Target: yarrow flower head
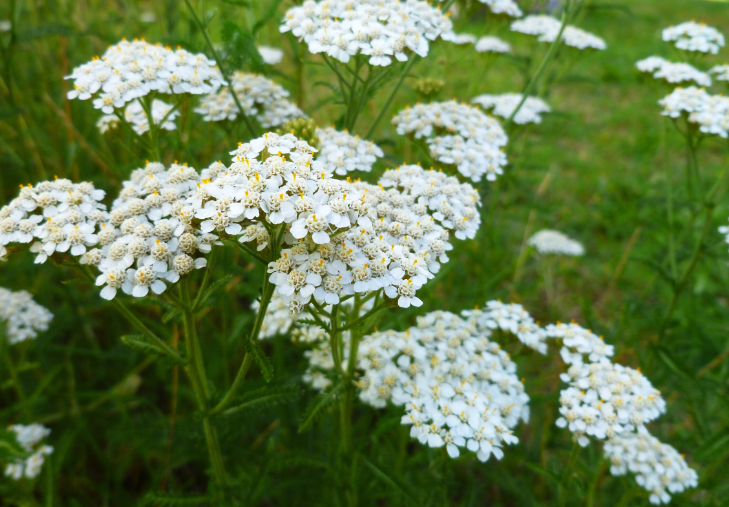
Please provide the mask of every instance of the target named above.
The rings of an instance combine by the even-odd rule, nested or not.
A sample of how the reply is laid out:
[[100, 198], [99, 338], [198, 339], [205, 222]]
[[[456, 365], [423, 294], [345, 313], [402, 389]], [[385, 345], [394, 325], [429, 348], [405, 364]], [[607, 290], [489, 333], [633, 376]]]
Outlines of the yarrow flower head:
[[[236, 72], [231, 79], [232, 86], [246, 115], [253, 117], [265, 128], [280, 126], [293, 119], [305, 116], [303, 112], [294, 104], [286, 98], [290, 95], [283, 87], [271, 80], [259, 75], [241, 72]], [[219, 90], [205, 96], [201, 100], [199, 107], [195, 108], [196, 113], [203, 115], [205, 121], [235, 120], [241, 112], [228, 87], [224, 87]]]
[[[545, 15], [529, 15], [521, 19], [514, 21], [511, 25], [511, 30], [529, 35], [537, 36], [539, 41], [544, 42], [554, 42], [558, 35], [561, 27], [561, 22], [555, 18]], [[579, 28], [568, 25], [563, 31], [561, 38], [565, 45], [571, 47], [581, 50], [588, 49], [605, 50], [607, 46], [604, 40]]]
[[95, 283], [103, 288], [100, 295], [107, 300], [116, 297], [118, 289], [136, 297], [144, 297], [151, 291], [160, 295], [166, 288], [165, 280], [172, 284], [193, 270], [206, 267], [206, 260], [202, 255], [210, 251], [217, 237], [208, 233], [215, 227], [207, 227], [207, 223], [194, 221], [194, 208], [187, 202], [199, 195], [202, 183], [196, 170], [186, 165], [173, 164], [167, 169], [161, 163], [148, 163], [145, 167], [133, 171], [130, 180], [123, 182], [123, 188], [111, 208], [109, 220], [98, 235], [100, 247], [87, 253], [81, 261], [98, 268], [101, 272]]
[[719, 136], [723, 138], [729, 138], [729, 98], [722, 95], [710, 95], [703, 88], [692, 87], [678, 88], [658, 102], [663, 108], [662, 115], [674, 118], [685, 117], [688, 122], [698, 124], [700, 131], [706, 134]]
[[275, 65], [281, 62], [285, 53], [281, 49], [268, 46], [259, 46], [257, 49], [265, 65]]
[[[175, 121], [180, 114], [179, 111], [173, 110], [173, 106], [155, 98], [152, 103], [152, 115], [154, 124], [165, 130], [175, 130], [176, 126]], [[131, 126], [137, 134], [141, 135], [149, 130], [149, 123], [148, 118], [140, 102], [136, 101], [128, 105], [124, 111], [124, 118]], [[116, 115], [112, 114], [108, 115], [103, 115], [97, 122], [97, 127], [102, 134], [106, 133], [109, 129], [116, 128], [120, 121]]]
[[454, 36], [450, 19], [436, 7], [419, 0], [411, 0], [404, 2], [397, 0], [350, 0], [334, 2], [330, 0], [307, 0], [301, 5], [289, 9], [280, 27], [281, 32], [290, 32], [307, 45], [311, 53], [324, 53], [341, 62], [347, 63], [352, 56], [359, 54], [368, 55], [370, 66], [389, 66], [394, 58], [399, 61], [407, 61], [411, 52], [423, 57], [428, 56], [429, 42], [440, 38], [449, 39]]
[[655, 79], [663, 80], [670, 84], [674, 84], [686, 82], [694, 82], [701, 86], [710, 86], [712, 81], [710, 75], [700, 71], [689, 64], [685, 63], [675, 63], [667, 61], [659, 57], [653, 56], [637, 62], [636, 67], [642, 72], [651, 73]]
[[30, 339], [36, 338], [38, 332], [46, 331], [53, 317], [52, 313], [44, 307], [38, 304], [32, 299], [32, 295], [26, 291], [13, 292], [0, 287], [0, 321], [4, 321], [4, 334], [11, 345]]
[[691, 21], [664, 29], [662, 33], [662, 37], [664, 41], [674, 42], [675, 47], [685, 51], [717, 54], [720, 48], [725, 46], [725, 38], [717, 29], [704, 24]]
[[152, 92], [168, 94], [207, 94], [215, 91], [225, 82], [215, 62], [210, 60], [204, 54], [193, 54], [183, 49], [174, 50], [160, 45], [153, 45], [141, 40], [128, 41], [123, 40], [109, 48], [101, 58], [97, 57], [73, 70], [72, 74], [65, 78], [74, 81], [74, 89], [67, 94], [69, 99], [87, 100], [93, 98], [94, 107], [108, 114], [130, 102], [145, 96]]
[[[479, 105], [486, 109], [491, 109], [493, 114], [505, 118], [509, 118], [522, 100], [522, 94], [508, 93], [499, 95], [490, 95], [486, 94], [478, 96], [472, 99], [471, 102]], [[512, 120], [517, 124], [538, 123], [542, 122], [541, 114], [551, 112], [550, 106], [540, 98], [534, 97], [528, 97]]]
[[477, 41], [477, 37], [475, 35], [466, 33], [460, 34], [454, 34], [449, 37], [448, 41], [454, 44], [459, 45], [473, 44]]
[[521, 17], [524, 13], [513, 0], [478, 0], [482, 3], [487, 5], [493, 14], [502, 14], [511, 17]]
[[729, 64], [724, 64], [720, 65], [717, 65], [713, 67], [708, 71], [710, 75], [712, 75], [715, 80], [720, 81], [729, 81]]
[[479, 38], [475, 45], [475, 50], [480, 53], [507, 53], [511, 52], [511, 45], [495, 36], [485, 36], [480, 38]]
[[584, 248], [582, 244], [570, 238], [559, 231], [549, 230], [542, 230], [533, 235], [527, 242], [529, 246], [534, 246], [539, 254], [558, 254], [572, 256], [580, 256], [584, 254]]
[[499, 329], [512, 333], [525, 345], [542, 354], [547, 354], [547, 334], [521, 305], [513, 303], [505, 304], [498, 300], [487, 302], [486, 307], [482, 309], [466, 310], [460, 313], [465, 318], [481, 332], [489, 333], [495, 329]]
[[30, 250], [37, 254], [35, 263], [44, 263], [50, 256], [67, 252], [77, 257], [86, 253], [88, 248], [98, 244], [98, 233], [102, 223], [107, 221], [109, 216], [102, 201], [106, 193], [96, 188], [89, 182], [74, 183], [66, 179], [56, 179], [52, 181], [45, 181], [35, 185], [21, 186], [19, 196], [0, 210], [0, 247], [5, 247], [15, 244], [31, 244]]
[[5, 469], [5, 475], [17, 481], [24, 477], [28, 479], [34, 479], [39, 475], [46, 456], [53, 452], [53, 447], [46, 445], [39, 445], [42, 440], [47, 437], [50, 433], [49, 429], [39, 424], [32, 424], [30, 425], [12, 425], [8, 427], [8, 430], [14, 433], [18, 443], [25, 452], [29, 454], [29, 457], [25, 459], [17, 459], [7, 465]]
[[671, 494], [682, 493], [685, 489], [698, 487], [698, 474], [688, 466], [683, 456], [671, 446], [660, 441], [648, 433], [627, 433], [615, 435], [604, 446], [605, 457], [610, 463], [610, 473], [615, 476], [623, 476], [629, 472], [636, 475], [636, 482], [650, 493], [649, 500], [653, 505], [668, 504], [671, 500]]
[[319, 138], [321, 149], [317, 159], [323, 162], [326, 172], [343, 176], [352, 171], [370, 172], [377, 159], [384, 157], [384, 152], [371, 141], [362, 140], [359, 136], [353, 136], [346, 132], [337, 131], [333, 128], [316, 128], [316, 136]]
[[443, 163], [455, 165], [460, 173], [476, 182], [480, 181], [485, 176], [487, 180], [494, 181], [498, 175], [503, 174], [503, 168], [507, 162], [506, 156], [502, 149], [508, 141], [507, 135], [498, 122], [475, 107], [453, 101], [436, 102], [408, 107], [396, 115], [392, 121], [400, 135], [412, 135], [417, 139], [423, 139], [428, 144], [432, 158]]

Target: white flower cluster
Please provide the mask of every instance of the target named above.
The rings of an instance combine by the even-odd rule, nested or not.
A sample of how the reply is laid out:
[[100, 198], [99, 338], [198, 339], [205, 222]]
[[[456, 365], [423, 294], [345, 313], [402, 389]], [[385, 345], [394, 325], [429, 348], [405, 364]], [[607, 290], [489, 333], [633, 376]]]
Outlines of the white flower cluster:
[[498, 175], [503, 174], [503, 168], [508, 161], [502, 149], [507, 143], [508, 138], [501, 126], [495, 119], [489, 117], [475, 107], [453, 101], [436, 102], [408, 107], [393, 117], [392, 121], [400, 135], [412, 134], [417, 139], [424, 139], [429, 147], [431, 155], [434, 159], [443, 163], [455, 165], [460, 173], [476, 182], [485, 176], [487, 180], [494, 181]]
[[434, 41], [439, 37], [449, 39], [453, 36], [451, 20], [436, 7], [424, 1], [410, 0], [404, 2], [397, 0], [346, 0], [342, 1], [326, 0], [315, 1], [307, 0], [301, 5], [289, 9], [280, 27], [281, 32], [291, 32], [297, 39], [305, 41], [311, 53], [324, 53], [337, 60], [347, 64], [351, 56], [362, 54], [370, 56], [369, 63], [374, 66], [386, 66], [391, 64], [393, 55], [400, 62], [408, 60], [408, 51], [424, 57], [429, 53], [429, 41]]
[[[152, 115], [154, 124], [165, 130], [176, 130], [175, 119], [181, 114], [177, 111], [172, 111], [173, 106], [155, 98], [152, 103]], [[137, 134], [141, 135], [149, 130], [149, 125], [148, 118], [140, 102], [136, 101], [128, 105], [124, 111], [124, 118], [131, 126]], [[102, 134], [106, 133], [109, 129], [116, 128], [121, 120], [115, 114], [109, 115], [103, 115], [97, 122], [96, 126]]]
[[38, 424], [25, 425], [12, 425], [7, 428], [16, 434], [16, 438], [21, 447], [28, 453], [32, 453], [26, 460], [19, 460], [8, 464], [5, 469], [5, 475], [15, 480], [19, 480], [24, 477], [28, 479], [33, 479], [39, 475], [46, 456], [53, 452], [53, 447], [46, 445], [38, 445], [42, 440], [50, 434], [50, 429]]
[[677, 118], [683, 116], [690, 122], [698, 124], [701, 132], [712, 135], [717, 135], [723, 138], [729, 138], [729, 98], [722, 95], [712, 95], [701, 89], [693, 86], [686, 88], [677, 88], [670, 94], [659, 101], [663, 108], [662, 115]]
[[511, 45], [495, 36], [485, 36], [480, 38], [479, 38], [475, 45], [475, 50], [480, 53], [507, 53], [511, 52]]
[[[306, 116], [297, 106], [287, 99], [289, 93], [283, 87], [271, 80], [259, 75], [241, 72], [236, 72], [231, 79], [232, 85], [246, 115], [255, 118], [264, 128], [275, 127], [295, 118]], [[217, 91], [202, 97], [200, 104], [194, 111], [199, 114], [203, 115], [205, 121], [235, 120], [240, 112], [228, 87], [224, 87]]]
[[[292, 326], [296, 321], [298, 314], [291, 314], [288, 304], [285, 303], [278, 294], [274, 293], [266, 311], [259, 336], [259, 339], [268, 339], [280, 334], [283, 335], [288, 334]], [[260, 309], [260, 301], [256, 300], [251, 305], [251, 310], [257, 313]]]
[[642, 72], [647, 72], [652, 74], [655, 79], [661, 79], [672, 84], [692, 81], [702, 86], [710, 86], [712, 81], [710, 75], [699, 70], [689, 64], [681, 62], [677, 63], [670, 62], [662, 58], [656, 56], [652, 56], [636, 62], [636, 67]]
[[720, 48], [725, 45], [725, 38], [718, 30], [702, 23], [698, 23], [691, 21], [664, 29], [662, 35], [664, 41], [670, 41], [675, 43], [675, 47], [687, 51], [717, 54]]
[[52, 181], [44, 181], [34, 186], [30, 185], [21, 187], [19, 196], [0, 210], [0, 249], [14, 243], [25, 244], [33, 242], [29, 250], [38, 254], [35, 263], [43, 263], [50, 256], [57, 252], [61, 253], [68, 252], [74, 256], [81, 256], [87, 251], [87, 247], [95, 246], [98, 241], [96, 232], [100, 225], [108, 220], [107, 208], [100, 202], [104, 197], [105, 191], [94, 188], [93, 184], [86, 182], [76, 184], [66, 179], [56, 179]]
[[547, 334], [521, 305], [513, 303], [505, 304], [497, 300], [487, 302], [485, 309], [466, 310], [461, 313], [462, 317], [468, 319], [480, 332], [489, 334], [492, 330], [499, 329], [512, 333], [526, 346], [543, 354], [547, 354]]
[[204, 54], [193, 54], [180, 48], [176, 50], [160, 45], [153, 45], [141, 40], [128, 41], [123, 40], [109, 48], [101, 58], [97, 57], [73, 70], [72, 74], [65, 78], [74, 80], [74, 89], [68, 93], [68, 98], [84, 100], [96, 97], [93, 102], [95, 108], [109, 114], [113, 113], [115, 108], [122, 108], [129, 102], [144, 96], [154, 91], [167, 94], [207, 94], [215, 91], [225, 82], [215, 62], [210, 60]]
[[465, 33], [461, 34], [455, 33], [449, 37], [448, 41], [454, 44], [459, 45], [472, 44], [476, 43], [477, 39], [475, 35]]
[[646, 433], [635, 434], [629, 433], [614, 436], [604, 446], [605, 455], [611, 465], [610, 470], [613, 476], [622, 476], [630, 472], [636, 475], [636, 482], [650, 493], [649, 500], [653, 505], [668, 504], [671, 499], [670, 494], [680, 493], [689, 488], [695, 488], [698, 484], [698, 474], [688, 466], [683, 456], [671, 446]]
[[716, 65], [709, 70], [709, 74], [713, 75], [714, 79], [718, 81], [729, 81], [729, 64], [724, 64], [720, 65]]
[[35, 338], [39, 332], [46, 331], [53, 317], [52, 313], [44, 307], [36, 303], [29, 292], [25, 291], [14, 292], [0, 287], [0, 320], [5, 322], [5, 334], [9, 343], [13, 344]]
[[112, 299], [120, 288], [124, 293], [139, 297], [145, 297], [151, 290], [158, 295], [166, 289], [164, 280], [173, 283], [197, 268], [205, 267], [206, 259], [197, 255], [210, 251], [217, 237], [204, 233], [212, 231], [213, 219], [199, 225], [193, 224], [194, 210], [189, 201], [196, 198], [201, 182], [198, 173], [192, 168], [185, 165], [172, 164], [168, 170], [161, 163], [148, 163], [145, 167], [133, 171], [130, 180], [124, 182], [118, 198], [113, 202], [108, 222], [104, 224], [98, 235], [100, 248], [87, 252], [81, 262], [97, 267], [101, 273], [97, 278], [96, 285], [105, 287], [101, 290], [101, 296], [106, 299]]
[[503, 14], [512, 17], [521, 17], [523, 13], [516, 3], [512, 0], [478, 0], [482, 3], [487, 5], [493, 14]]
[[570, 238], [559, 231], [549, 230], [541, 230], [528, 239], [527, 244], [536, 248], [537, 252], [541, 254], [558, 254], [572, 256], [580, 256], [584, 254], [584, 248], [582, 244]]
[[259, 46], [257, 49], [265, 65], [275, 65], [279, 63], [283, 60], [284, 53], [281, 49], [268, 46]]
[[614, 353], [613, 347], [605, 344], [601, 338], [574, 323], [547, 326], [546, 331], [550, 337], [563, 339], [561, 355], [570, 368], [559, 377], [569, 385], [560, 392], [560, 417], [556, 424], [562, 428], [568, 427], [577, 442], [584, 447], [588, 445], [590, 436], [600, 440], [631, 431], [647, 432], [643, 425], [655, 419], [666, 410], [666, 405], [658, 390], [639, 371], [611, 362], [610, 358]]
[[[538, 40], [544, 42], [554, 42], [561, 28], [561, 22], [553, 17], [545, 15], [529, 15], [521, 19], [514, 21], [511, 25], [511, 30], [529, 35], [538, 36]], [[562, 34], [562, 40], [565, 45], [581, 50], [586, 49], [606, 50], [607, 46], [604, 40], [596, 36], [576, 27], [567, 25]]]
[[316, 159], [323, 162], [327, 172], [343, 176], [350, 172], [357, 170], [369, 173], [377, 159], [383, 157], [384, 153], [374, 142], [362, 140], [357, 136], [353, 136], [346, 132], [337, 131], [333, 128], [316, 128], [316, 135], [320, 140], [320, 151]]
[[[485, 109], [492, 109], [493, 114], [508, 119], [522, 100], [522, 94], [512, 93], [507, 94], [495, 95], [484, 94], [476, 97], [471, 100], [472, 103], [478, 104]], [[517, 124], [538, 123], [542, 122], [541, 114], [551, 112], [550, 106], [540, 98], [536, 97], [528, 97], [512, 120]]]

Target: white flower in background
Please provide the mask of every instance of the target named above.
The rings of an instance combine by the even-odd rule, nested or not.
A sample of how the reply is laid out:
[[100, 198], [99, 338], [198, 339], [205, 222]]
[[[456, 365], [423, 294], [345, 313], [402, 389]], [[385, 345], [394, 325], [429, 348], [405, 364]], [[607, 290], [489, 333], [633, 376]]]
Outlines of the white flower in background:
[[87, 100], [93, 98], [94, 107], [108, 114], [130, 102], [154, 92], [169, 94], [206, 94], [214, 92], [225, 82], [215, 62], [200, 54], [193, 54], [179, 48], [175, 50], [159, 45], [153, 45], [141, 40], [128, 41], [124, 40], [110, 47], [102, 57], [97, 57], [73, 70], [72, 74], [65, 78], [74, 81], [74, 89], [67, 94], [69, 99]]
[[39, 475], [46, 455], [50, 455], [53, 451], [53, 447], [46, 445], [37, 445], [51, 433], [49, 429], [39, 424], [32, 424], [30, 425], [12, 425], [7, 428], [16, 434], [16, 439], [25, 452], [30, 453], [29, 458], [22, 460], [17, 460], [8, 464], [5, 469], [5, 475], [17, 481], [24, 477], [28, 479], [33, 479]]
[[[288, 304], [283, 301], [278, 294], [274, 293], [268, 307], [264, 318], [259, 336], [259, 339], [267, 339], [279, 335], [287, 335], [298, 317], [298, 313], [291, 314]], [[258, 312], [260, 308], [260, 301], [256, 300], [251, 304], [251, 311]]]
[[691, 21], [667, 28], [663, 30], [662, 37], [664, 41], [674, 42], [675, 47], [686, 51], [717, 54], [721, 47], [725, 46], [725, 38], [718, 30], [702, 23], [698, 23]]
[[[152, 113], [154, 124], [165, 130], [175, 130], [176, 126], [175, 121], [180, 114], [179, 111], [171, 111], [173, 106], [155, 98], [152, 104]], [[141, 135], [149, 130], [148, 118], [140, 102], [136, 101], [130, 104], [125, 108], [124, 113], [125, 120], [128, 122], [137, 134]], [[102, 134], [106, 132], [110, 129], [118, 127], [120, 120], [116, 115], [103, 115], [97, 122], [97, 126]]]
[[12, 23], [11, 21], [6, 19], [2, 19], [1, 21], [0, 19], [0, 33], [3, 32], [7, 32], [11, 30], [12, 28]]
[[[555, 18], [545, 15], [529, 15], [521, 19], [514, 21], [511, 25], [511, 30], [529, 35], [538, 36], [538, 40], [542, 42], [554, 42], [561, 27], [561, 22]], [[567, 25], [562, 34], [562, 40], [565, 45], [581, 50], [586, 49], [606, 50], [607, 46], [604, 40], [579, 28]]]
[[512, 17], [522, 17], [523, 12], [513, 0], [478, 0], [482, 3], [488, 6], [492, 13], [497, 14], [503, 14]]
[[44, 263], [52, 254], [69, 252], [73, 256], [77, 257], [86, 253], [88, 248], [97, 244], [100, 224], [109, 219], [106, 207], [100, 201], [104, 198], [105, 192], [95, 188], [90, 182], [74, 183], [66, 179], [57, 179], [53, 181], [45, 181], [33, 186], [29, 185], [21, 188], [19, 196], [0, 210], [0, 246], [4, 247], [11, 244], [31, 244], [30, 250], [37, 254], [35, 263]]
[[[203, 232], [204, 222], [197, 224], [193, 207], [187, 203], [205, 189], [196, 170], [185, 165], [173, 164], [168, 169], [160, 163], [148, 163], [146, 167], [133, 171], [130, 180], [123, 182], [123, 188], [111, 208], [109, 220], [98, 234], [100, 249], [89, 252], [84, 259], [86, 263], [97, 267], [101, 272], [95, 283], [103, 288], [100, 295], [106, 299], [114, 299], [119, 289], [135, 297], [144, 297], [151, 291], [157, 294], [163, 293], [167, 286], [165, 282], [174, 283], [192, 271], [206, 266], [206, 260], [202, 255], [210, 251], [217, 238], [213, 235]], [[211, 219], [214, 229], [227, 223], [224, 219], [216, 216]]]
[[[231, 78], [232, 85], [246, 115], [255, 118], [264, 128], [280, 126], [288, 121], [305, 115], [298, 107], [287, 99], [289, 93], [282, 87], [276, 83], [260, 75], [237, 72]], [[194, 111], [199, 114], [203, 115], [205, 121], [235, 120], [238, 116], [240, 111], [232, 95], [227, 87], [223, 87], [219, 91], [202, 97], [200, 104]]]
[[31, 294], [26, 291], [13, 292], [0, 287], [0, 321], [4, 321], [4, 334], [7, 338], [9, 345], [36, 338], [38, 332], [46, 331], [53, 317], [51, 312], [34, 301]]
[[157, 18], [154, 12], [150, 11], [143, 11], [142, 13], [141, 11], [139, 18], [142, 23], [146, 23], [148, 24], [155, 23], [157, 19]]
[[694, 82], [702, 86], [710, 86], [712, 81], [710, 75], [700, 71], [694, 67], [686, 63], [675, 63], [667, 61], [659, 57], [652, 56], [636, 63], [636, 67], [641, 71], [651, 73], [655, 79], [661, 79], [671, 84], [687, 82]]
[[357, 170], [369, 173], [377, 159], [384, 157], [384, 152], [371, 141], [362, 140], [357, 136], [353, 136], [346, 132], [337, 131], [333, 128], [316, 128], [316, 135], [320, 140], [320, 151], [316, 159], [322, 161], [327, 172], [343, 176], [349, 172]]
[[537, 252], [541, 254], [558, 254], [572, 256], [580, 256], [584, 254], [584, 248], [582, 244], [570, 238], [559, 231], [549, 230], [541, 230], [533, 235], [528, 241], [527, 244], [536, 248]]
[[497, 175], [503, 174], [503, 168], [507, 162], [506, 156], [502, 149], [506, 144], [508, 139], [499, 123], [474, 107], [454, 101], [436, 102], [408, 107], [397, 114], [392, 121], [400, 135], [412, 134], [417, 139], [424, 139], [430, 150], [431, 156], [440, 162], [456, 166], [460, 173], [476, 182], [480, 181], [483, 177], [490, 181], [496, 180]]
[[285, 53], [280, 49], [268, 46], [259, 46], [257, 49], [265, 65], [275, 65], [281, 62]]
[[[522, 94], [508, 93], [499, 95], [490, 95], [486, 94], [478, 96], [472, 99], [471, 102], [479, 105], [486, 109], [492, 109], [493, 114], [505, 118], [509, 118], [522, 99]], [[541, 123], [542, 119], [541, 114], [551, 112], [551, 108], [542, 99], [535, 97], [528, 97], [512, 120], [517, 124]]]
[[670, 503], [671, 499], [671, 494], [682, 493], [685, 489], [698, 487], [698, 474], [688, 466], [683, 456], [671, 446], [660, 441], [648, 433], [614, 435], [604, 446], [605, 458], [610, 461], [610, 471], [613, 476], [623, 476], [629, 472], [636, 475], [636, 482], [650, 493], [649, 502], [657, 505]]
[[306, 44], [312, 53], [324, 53], [346, 64], [352, 56], [359, 54], [370, 55], [369, 64], [376, 66], [386, 66], [391, 64], [393, 55], [397, 61], [406, 61], [410, 52], [425, 58], [429, 50], [429, 42], [440, 38], [449, 39], [453, 36], [451, 20], [437, 7], [420, 0], [399, 1], [395, 0], [351, 0], [344, 2], [319, 1], [307, 0], [300, 6], [295, 6], [288, 10], [280, 27], [281, 33], [289, 32]]
[[711, 135], [717, 135], [723, 138], [729, 137], [729, 98], [722, 95], [710, 95], [703, 88], [691, 87], [685, 88], [677, 88], [670, 94], [659, 101], [663, 108], [662, 115], [674, 118], [685, 117], [687, 121], [698, 124], [699, 130], [703, 133]]
[[476, 43], [477, 37], [474, 35], [466, 33], [457, 34], [453, 33], [447, 40], [452, 43], [459, 45], [472, 44]]
[[717, 65], [713, 67], [708, 71], [710, 75], [713, 75], [713, 78], [718, 81], [729, 81], [729, 64], [724, 64], [720, 65]]
[[485, 36], [480, 38], [479, 38], [475, 45], [475, 50], [480, 53], [507, 53], [511, 52], [511, 45], [495, 36]]

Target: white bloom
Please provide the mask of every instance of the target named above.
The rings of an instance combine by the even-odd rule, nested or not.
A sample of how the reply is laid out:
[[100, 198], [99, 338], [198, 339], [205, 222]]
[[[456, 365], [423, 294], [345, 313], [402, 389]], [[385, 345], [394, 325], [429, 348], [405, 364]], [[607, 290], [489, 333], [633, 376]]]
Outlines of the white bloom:
[[717, 65], [713, 67], [709, 70], [709, 74], [713, 75], [714, 79], [718, 81], [729, 81], [729, 64], [725, 64], [721, 65]]
[[282, 50], [273, 47], [267, 46], [260, 46], [257, 48], [262, 58], [264, 63], [268, 65], [275, 65], [281, 62], [283, 58], [284, 54]]
[[664, 107], [662, 115], [677, 118], [684, 116], [689, 122], [698, 124], [700, 131], [706, 134], [717, 135], [723, 138], [729, 137], [729, 98], [719, 95], [710, 95], [704, 90], [692, 86], [687, 88], [678, 88], [658, 102]]
[[446, 40], [454, 44], [460, 45], [471, 44], [476, 44], [477, 38], [475, 35], [466, 33], [458, 34], [454, 33], [449, 36]]
[[13, 344], [30, 339], [34, 339], [39, 332], [47, 330], [54, 315], [50, 311], [33, 301], [31, 294], [25, 291], [13, 292], [0, 287], [0, 321], [4, 321], [5, 335], [9, 343]]
[[34, 479], [39, 475], [46, 456], [53, 452], [53, 447], [46, 445], [38, 445], [42, 440], [50, 434], [50, 429], [38, 424], [25, 425], [12, 425], [7, 428], [16, 434], [16, 439], [25, 452], [31, 455], [26, 459], [17, 459], [9, 463], [5, 469], [5, 475], [17, 481], [24, 477], [28, 479]]
[[475, 50], [480, 53], [507, 53], [511, 52], [511, 46], [506, 42], [494, 36], [486, 36], [479, 38], [475, 45]]
[[[492, 109], [494, 114], [505, 118], [509, 118], [520, 102], [522, 98], [522, 94], [510, 93], [507, 94], [493, 95], [484, 94], [471, 99], [471, 102], [480, 105], [486, 109]], [[512, 120], [517, 124], [542, 123], [541, 113], [551, 112], [551, 108], [543, 100], [536, 97], [528, 97]]]
[[662, 35], [663, 40], [674, 42], [675, 47], [686, 51], [717, 54], [720, 48], [725, 45], [725, 38], [718, 30], [702, 23], [698, 23], [691, 21], [664, 29]]
[[651, 73], [655, 79], [661, 79], [671, 84], [682, 83], [688, 81], [692, 81], [701, 86], [711, 86], [711, 77], [707, 74], [686, 63], [675, 63], [667, 61], [659, 57], [653, 56], [637, 62], [636, 67], [642, 72], [647, 72]]
[[[152, 114], [154, 124], [165, 130], [175, 130], [176, 126], [175, 121], [180, 114], [179, 111], [172, 111], [173, 106], [155, 98], [152, 104]], [[129, 123], [137, 134], [141, 135], [149, 130], [149, 124], [147, 116], [140, 102], [138, 100], [128, 105], [124, 111], [125, 120]], [[96, 124], [102, 134], [110, 129], [118, 127], [119, 119], [116, 115], [111, 114], [100, 117]]]
[[558, 254], [572, 256], [580, 256], [584, 254], [584, 248], [581, 243], [571, 239], [559, 231], [547, 230], [541, 230], [533, 235], [528, 241], [528, 245], [535, 247], [540, 254]]
[[[539, 41], [552, 43], [556, 39], [561, 27], [561, 22], [555, 18], [545, 15], [529, 15], [521, 19], [514, 21], [511, 25], [511, 30], [525, 34], [537, 36]], [[590, 48], [600, 50], [605, 50], [607, 46], [604, 40], [581, 29], [568, 25], [565, 28], [562, 34], [562, 40], [565, 45], [581, 50]]]
[[513, 0], [479, 0], [480, 2], [486, 4], [493, 14], [503, 14], [512, 17], [522, 17], [523, 12]]
[[357, 170], [365, 172], [370, 172], [374, 163], [385, 155], [383, 151], [371, 141], [366, 141], [345, 132], [340, 132], [332, 128], [316, 128], [316, 135], [320, 140], [321, 148], [316, 160], [322, 161], [327, 172], [343, 176], [349, 172]]

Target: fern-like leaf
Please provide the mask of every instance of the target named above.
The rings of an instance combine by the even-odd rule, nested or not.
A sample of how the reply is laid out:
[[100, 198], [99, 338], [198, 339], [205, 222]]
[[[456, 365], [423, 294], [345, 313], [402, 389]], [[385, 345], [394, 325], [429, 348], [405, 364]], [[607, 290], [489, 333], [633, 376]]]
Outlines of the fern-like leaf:
[[231, 281], [234, 275], [227, 275], [218, 279], [211, 283], [201, 298], [196, 302], [195, 306], [195, 310], [199, 309], [203, 307], [207, 301], [217, 289], [225, 285]]
[[186, 364], [186, 360], [182, 358], [177, 359], [167, 354], [158, 346], [152, 342], [144, 335], [125, 335], [120, 338], [125, 345], [143, 352], [147, 354], [163, 356], [173, 364], [179, 364], [183, 365]]
[[253, 358], [258, 365], [266, 382], [270, 382], [273, 378], [273, 367], [269, 359], [259, 345], [250, 341], [246, 341], [245, 344], [246, 352], [252, 355]]
[[266, 387], [254, 390], [244, 394], [241, 398], [243, 402], [223, 412], [226, 416], [254, 409], [258, 411], [275, 406], [281, 403], [293, 400], [299, 396], [299, 387], [292, 385], [284, 385], [280, 386]]
[[314, 398], [306, 409], [302, 418], [298, 431], [300, 433], [307, 431], [320, 416], [325, 409], [334, 403], [337, 394], [343, 389], [344, 385], [343, 381], [341, 381], [328, 391], [321, 393]]

